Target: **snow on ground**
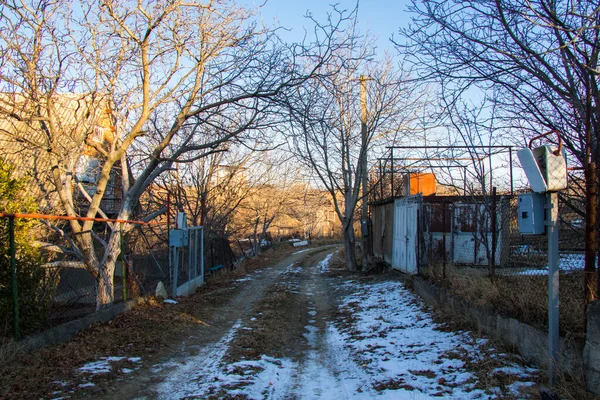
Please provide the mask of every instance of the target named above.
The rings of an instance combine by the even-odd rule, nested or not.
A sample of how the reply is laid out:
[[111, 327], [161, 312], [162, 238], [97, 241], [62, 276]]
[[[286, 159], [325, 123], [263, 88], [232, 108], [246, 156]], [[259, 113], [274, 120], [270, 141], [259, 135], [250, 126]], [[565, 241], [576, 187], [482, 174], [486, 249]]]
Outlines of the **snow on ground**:
[[309, 249], [305, 249], [297, 251], [293, 253], [292, 254], [294, 255], [302, 253], [313, 250], [312, 248], [307, 248]]
[[[346, 297], [339, 311], [346, 317], [334, 323], [329, 321], [324, 332], [311, 325], [305, 327], [309, 349], [301, 361], [263, 356], [258, 360], [246, 360], [230, 364], [224, 361], [228, 346], [237, 331], [244, 327], [238, 322], [224, 338], [212, 348], [186, 360], [184, 364], [169, 363], [156, 368], [169, 370], [167, 379], [159, 389], [159, 398], [172, 398], [244, 395], [251, 399], [321, 398], [326, 399], [348, 398], [365, 399], [375, 398], [390, 399], [424, 399], [436, 397], [471, 399], [485, 399], [505, 395], [520, 397], [518, 388], [532, 385], [537, 370], [516, 364], [508, 355], [498, 352], [484, 339], [475, 339], [470, 333], [447, 331], [433, 321], [431, 315], [423, 310], [422, 302], [399, 282], [385, 282], [368, 285], [347, 281], [343, 284], [353, 294]], [[509, 382], [503, 394], [499, 389], [481, 384], [476, 374], [479, 365], [494, 365], [487, 373], [490, 379], [497, 377], [498, 381]], [[324, 345], [319, 348], [315, 345], [320, 339]], [[327, 265], [326, 259], [320, 264]]]
[[137, 363], [141, 361], [141, 357], [122, 357], [112, 356], [110, 357], [101, 357], [101, 359], [97, 361], [87, 363], [78, 369], [79, 372], [93, 375], [100, 374], [109, 373], [112, 371], [112, 367], [111, 363], [125, 361], [132, 363]]
[[[421, 302], [399, 282], [384, 282], [364, 289], [346, 299], [343, 307], [355, 321], [348, 327], [342, 328], [340, 340], [347, 342], [356, 361], [371, 375], [373, 386], [382, 394], [394, 394], [399, 389], [411, 392], [417, 391], [425, 395], [468, 399], [493, 397], [501, 394], [497, 388], [491, 388], [487, 394], [471, 368], [465, 368], [469, 365], [477, 367], [477, 362], [489, 363], [485, 356], [495, 351], [485, 339], [474, 339], [469, 332], [448, 332], [433, 321], [431, 315], [423, 310]], [[505, 367], [491, 374], [512, 375], [512, 380], [523, 381], [522, 385], [533, 385], [535, 370], [523, 367], [510, 361], [509, 356], [497, 357], [494, 362]]]
[[328, 272], [329, 270], [329, 265], [332, 257], [335, 252], [329, 254], [317, 265], [317, 269], [321, 272]]
[[302, 272], [302, 266], [296, 263], [292, 263], [285, 269], [285, 273], [289, 274], [290, 273], [295, 273], [297, 274]]
[[[559, 254], [559, 270], [565, 273], [569, 273], [584, 270], [585, 258], [584, 253], [573, 253], [563, 252]], [[533, 268], [529, 267], [517, 268], [497, 269], [496, 271], [504, 275], [526, 275], [535, 276], [539, 275], [541, 276], [549, 274], [547, 265], [540, 268]], [[533, 254], [541, 256], [545, 256], [545, 254], [536, 250], [532, 250], [528, 245], [524, 245], [519, 249], [519, 253], [524, 254]]]

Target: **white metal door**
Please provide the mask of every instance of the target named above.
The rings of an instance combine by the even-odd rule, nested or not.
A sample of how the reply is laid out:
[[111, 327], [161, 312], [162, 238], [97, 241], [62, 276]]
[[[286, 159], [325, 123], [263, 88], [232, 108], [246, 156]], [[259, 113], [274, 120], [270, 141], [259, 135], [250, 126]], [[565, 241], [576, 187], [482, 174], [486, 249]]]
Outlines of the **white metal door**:
[[400, 204], [397, 201], [394, 208], [394, 222], [393, 243], [393, 247], [392, 268], [402, 270], [401, 266], [403, 262], [405, 250], [405, 226], [404, 222], [405, 218], [405, 207]]
[[418, 207], [415, 203], [406, 207], [406, 258], [405, 262], [406, 268], [406, 273], [411, 274], [417, 274], [417, 259], [416, 255], [417, 251], [417, 219]]
[[394, 229], [393, 248], [392, 267], [408, 274], [414, 274], [417, 272], [416, 249], [417, 239], [416, 241], [417, 227], [417, 204], [404, 204], [398, 201], [395, 203], [394, 216]]

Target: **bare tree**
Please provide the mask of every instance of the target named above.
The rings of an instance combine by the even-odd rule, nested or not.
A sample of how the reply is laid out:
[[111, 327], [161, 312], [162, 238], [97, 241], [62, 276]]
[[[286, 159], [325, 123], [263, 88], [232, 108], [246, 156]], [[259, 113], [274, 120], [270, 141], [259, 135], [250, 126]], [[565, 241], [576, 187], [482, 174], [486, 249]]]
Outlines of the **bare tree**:
[[[311, 169], [320, 182], [327, 190], [333, 199], [335, 210], [342, 225], [342, 236], [344, 241], [347, 265], [350, 270], [356, 270], [354, 222], [356, 208], [361, 198], [361, 183], [364, 170], [363, 159], [378, 146], [393, 142], [400, 129], [413, 117], [412, 104], [418, 104], [420, 98], [404, 82], [406, 74], [388, 59], [376, 59], [370, 37], [360, 37], [356, 31], [356, 18], [347, 29], [339, 39], [349, 42], [349, 47], [335, 54], [328, 66], [334, 73], [326, 79], [315, 79], [302, 86], [289, 101], [292, 135], [291, 146], [298, 159]], [[361, 115], [359, 97], [359, 75], [366, 75], [370, 78], [367, 87], [367, 131], [364, 140], [361, 135]]]
[[[409, 28], [401, 31], [407, 42], [397, 44], [402, 52], [412, 55], [422, 78], [437, 80], [447, 88], [445, 95], [457, 100], [469, 87], [477, 87], [491, 93], [506, 124], [527, 137], [552, 129], [560, 131], [567, 149], [574, 157], [574, 161], [585, 170], [586, 201], [585, 302], [593, 300], [596, 295], [592, 285], [597, 247], [596, 241], [598, 176], [600, 124], [600, 108], [598, 55], [600, 51], [600, 7], [597, 2], [585, 1], [573, 3], [541, 0], [535, 1], [471, 1], [457, 2], [442, 0], [414, 3], [410, 9], [413, 15], [413, 22]], [[522, 135], [513, 139], [523, 144]]]
[[311, 242], [319, 225], [322, 223], [323, 216], [319, 212], [329, 207], [331, 203], [328, 194], [321, 190], [314, 188], [308, 183], [303, 185], [297, 185], [292, 188], [292, 203], [289, 212], [290, 216], [300, 222], [302, 230], [309, 242]]
[[[12, 0], [0, 4], [1, 91], [0, 111], [3, 122], [2, 133], [35, 161], [44, 191], [50, 188], [57, 195], [60, 212], [75, 218], [83, 208], [76, 206], [81, 198], [86, 202], [84, 214], [88, 217], [106, 216], [103, 206], [110, 190], [121, 195], [114, 215], [121, 220], [130, 220], [141, 195], [159, 175], [171, 168], [174, 162], [190, 162], [219, 150], [220, 145], [230, 140], [256, 139], [274, 122], [276, 99], [318, 72], [331, 53], [331, 37], [343, 21], [331, 20], [323, 28], [318, 42], [286, 46], [269, 30], [254, 23], [252, 12], [229, 0], [205, 2], [172, 0], [159, 2], [141, 1], [114, 1]], [[97, 308], [112, 303], [114, 298], [113, 275], [120, 250], [121, 229], [108, 223], [109, 234], [102, 238], [94, 222], [71, 220], [67, 229], [56, 229], [97, 282]], [[78, 169], [87, 170], [94, 166], [85, 183], [79, 179]], [[304, 60], [313, 60], [312, 68], [305, 69]], [[149, 210], [140, 210], [140, 219]], [[123, 233], [132, 228], [125, 224]]]
[[185, 212], [189, 225], [204, 226], [206, 237], [214, 237], [226, 238], [232, 234], [231, 227], [232, 218], [243, 200], [252, 193], [252, 184], [248, 180], [249, 175], [247, 171], [258, 158], [258, 154], [251, 151], [243, 151], [239, 148], [232, 149], [228, 146], [220, 146], [221, 151], [198, 159], [188, 163], [176, 163], [173, 169], [159, 177], [155, 183], [158, 188], [155, 192], [153, 201], [163, 206], [170, 202], [172, 209]]
[[242, 201], [239, 211], [236, 215], [237, 223], [246, 227], [250, 234], [254, 254], [260, 254], [261, 247], [267, 238], [267, 233], [274, 221], [290, 214], [290, 210], [294, 202], [294, 187], [302, 176], [298, 168], [289, 162], [289, 156], [281, 152], [270, 152], [261, 154], [261, 160], [255, 164], [253, 174], [257, 177], [253, 181], [251, 187], [251, 194]]

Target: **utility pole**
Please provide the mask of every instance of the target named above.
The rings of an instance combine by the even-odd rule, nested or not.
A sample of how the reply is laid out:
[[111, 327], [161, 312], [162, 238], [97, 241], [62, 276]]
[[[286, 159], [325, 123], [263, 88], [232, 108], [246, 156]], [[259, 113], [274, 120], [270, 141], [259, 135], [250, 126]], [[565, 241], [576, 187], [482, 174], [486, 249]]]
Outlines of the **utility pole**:
[[548, 341], [549, 367], [549, 384], [551, 388], [556, 381], [557, 369], [559, 361], [560, 342], [559, 329], [559, 246], [558, 219], [558, 193], [553, 192], [546, 194], [547, 201], [546, 206], [546, 229], [548, 240], [548, 305], [549, 317], [548, 326], [549, 330]]
[[360, 93], [361, 115], [361, 125], [362, 147], [363, 158], [362, 159], [362, 211], [361, 222], [362, 244], [362, 267], [364, 271], [367, 267], [368, 257], [368, 235], [369, 231], [368, 226], [368, 180], [367, 139], [367, 112], [366, 83], [367, 79], [364, 75], [360, 75]]

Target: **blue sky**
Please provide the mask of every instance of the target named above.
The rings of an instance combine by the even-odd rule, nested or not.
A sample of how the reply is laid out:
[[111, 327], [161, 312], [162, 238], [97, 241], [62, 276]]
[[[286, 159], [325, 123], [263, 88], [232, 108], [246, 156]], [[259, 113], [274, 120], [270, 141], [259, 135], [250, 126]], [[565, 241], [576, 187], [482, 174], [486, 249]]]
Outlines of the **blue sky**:
[[[324, 20], [327, 12], [331, 10], [331, 4], [337, 4], [339, 9], [352, 10], [356, 4], [356, 0], [340, 0], [336, 1], [318, 0], [268, 0], [261, 10], [262, 19], [269, 24], [275, 19], [283, 26], [292, 30], [289, 34], [289, 39], [300, 39], [303, 33], [302, 26], [311, 26], [304, 16], [308, 10], [319, 20]], [[361, 34], [368, 30], [378, 38], [378, 50], [382, 51], [386, 50], [393, 51], [393, 45], [388, 41], [392, 34], [397, 35], [399, 26], [406, 26], [410, 19], [405, 11], [411, 0], [362, 0], [359, 4], [359, 12], [358, 17]], [[261, 0], [246, 0], [251, 4], [261, 4]]]
[[[303, 27], [312, 27], [311, 23], [304, 16], [307, 11], [311, 12], [317, 20], [324, 21], [328, 12], [332, 10], [331, 4], [337, 4], [339, 9], [352, 10], [356, 5], [356, 0], [268, 0], [260, 9], [260, 17], [268, 25], [273, 25], [275, 22], [292, 31], [285, 33], [281, 33], [283, 39], [290, 41], [301, 40], [304, 33]], [[412, 0], [360, 0], [359, 4], [358, 19], [360, 32], [364, 34], [367, 30], [377, 38], [378, 54], [382, 55], [384, 51], [389, 51], [391, 55], [396, 54], [393, 44], [389, 40], [392, 35], [401, 40], [398, 34], [399, 27], [407, 27], [410, 22], [410, 14], [406, 11]], [[501, 187], [509, 184], [500, 182], [509, 174], [505, 168], [495, 166], [494, 179]], [[262, 5], [264, 0], [238, 0], [251, 6]], [[468, 95], [470, 99], [476, 99], [480, 97], [479, 91], [471, 90]], [[519, 186], [519, 168], [515, 168], [515, 185]], [[494, 157], [494, 165], [503, 162]]]

